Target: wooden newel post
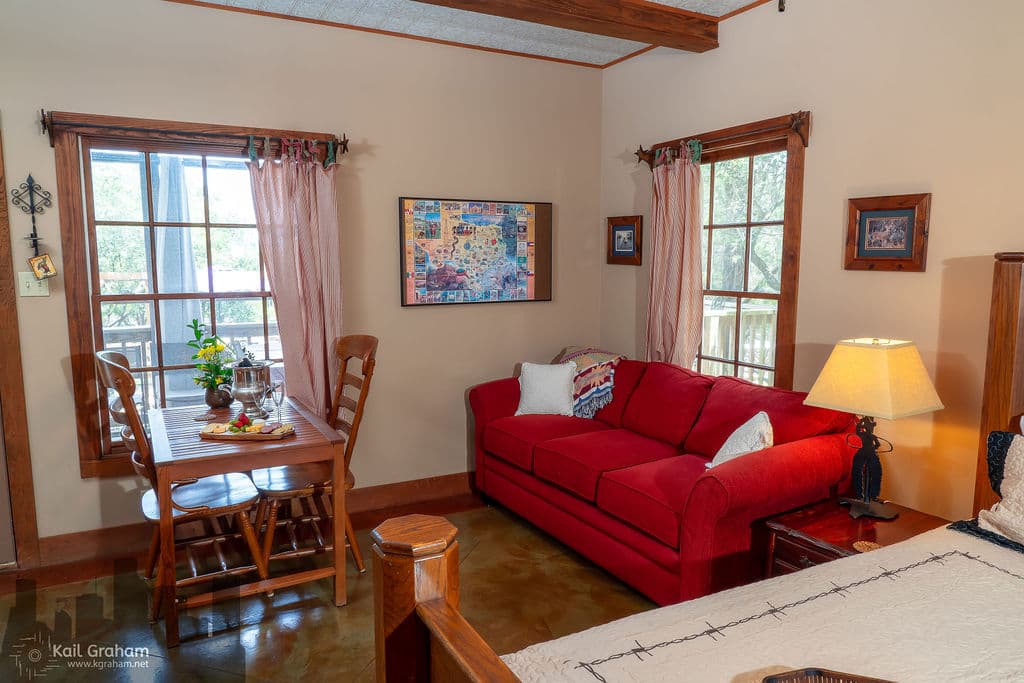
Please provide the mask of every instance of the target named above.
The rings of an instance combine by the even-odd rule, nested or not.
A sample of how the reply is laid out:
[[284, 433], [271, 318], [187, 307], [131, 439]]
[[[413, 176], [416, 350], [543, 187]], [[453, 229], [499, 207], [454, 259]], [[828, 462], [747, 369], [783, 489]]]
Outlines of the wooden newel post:
[[458, 606], [458, 544], [455, 538], [457, 529], [444, 518], [424, 515], [409, 515], [387, 520], [373, 530], [375, 637], [377, 682], [426, 682], [430, 681], [430, 634], [416, 615], [417, 604], [442, 599], [457, 610]]

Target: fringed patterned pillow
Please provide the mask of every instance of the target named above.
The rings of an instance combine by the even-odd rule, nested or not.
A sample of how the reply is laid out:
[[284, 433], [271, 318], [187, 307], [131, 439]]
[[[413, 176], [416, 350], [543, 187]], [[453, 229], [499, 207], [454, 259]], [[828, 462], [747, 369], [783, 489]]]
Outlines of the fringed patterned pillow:
[[592, 419], [597, 412], [612, 401], [613, 394], [615, 367], [624, 356], [592, 347], [572, 346], [563, 350], [552, 362], [556, 363], [575, 362], [577, 367], [574, 383], [574, 401], [573, 412], [575, 416]]

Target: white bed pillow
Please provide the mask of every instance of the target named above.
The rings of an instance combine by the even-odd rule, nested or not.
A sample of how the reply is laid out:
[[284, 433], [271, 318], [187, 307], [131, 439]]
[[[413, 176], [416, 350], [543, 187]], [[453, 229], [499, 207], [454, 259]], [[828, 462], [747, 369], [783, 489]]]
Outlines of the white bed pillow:
[[519, 378], [520, 390], [520, 400], [515, 415], [538, 414], [550, 414], [572, 416], [574, 407], [574, 380], [577, 368], [576, 363], [570, 362], [552, 365], [537, 364], [524, 362], [521, 366], [521, 373]]
[[1024, 437], [1018, 435], [1012, 439], [1005, 456], [1002, 480], [999, 486], [1001, 500], [989, 510], [983, 510], [978, 513], [978, 524], [981, 528], [998, 534], [1018, 543], [1024, 543]]
[[769, 417], [766, 412], [760, 411], [733, 432], [728, 438], [710, 462], [706, 464], [706, 468], [711, 468], [743, 455], [765, 449], [773, 446], [773, 429]]

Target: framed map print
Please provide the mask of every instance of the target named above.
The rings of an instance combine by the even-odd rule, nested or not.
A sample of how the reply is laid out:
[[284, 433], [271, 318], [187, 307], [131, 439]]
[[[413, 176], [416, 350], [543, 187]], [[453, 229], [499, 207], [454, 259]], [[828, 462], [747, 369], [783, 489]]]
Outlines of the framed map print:
[[399, 226], [401, 249], [401, 306], [474, 303], [498, 303], [551, 300], [552, 260], [552, 204], [546, 203], [511, 202], [414, 198], [401, 197], [399, 201]]

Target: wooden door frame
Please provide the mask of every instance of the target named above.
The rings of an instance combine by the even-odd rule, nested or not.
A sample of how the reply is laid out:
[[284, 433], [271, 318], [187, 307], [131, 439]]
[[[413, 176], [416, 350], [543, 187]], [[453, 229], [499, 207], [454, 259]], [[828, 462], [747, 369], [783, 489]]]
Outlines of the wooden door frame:
[[14, 529], [18, 567], [22, 569], [33, 568], [39, 565], [39, 544], [28, 433], [25, 391], [16, 300], [15, 266], [10, 227], [2, 136], [0, 132], [0, 320], [5, 321], [0, 327], [0, 397], [3, 407], [3, 434], [6, 454], [12, 518]]

